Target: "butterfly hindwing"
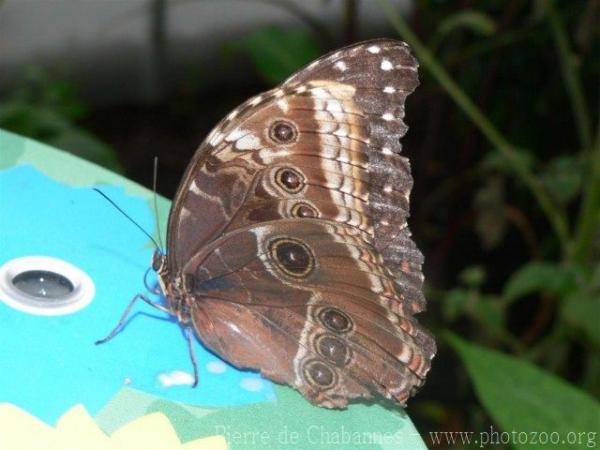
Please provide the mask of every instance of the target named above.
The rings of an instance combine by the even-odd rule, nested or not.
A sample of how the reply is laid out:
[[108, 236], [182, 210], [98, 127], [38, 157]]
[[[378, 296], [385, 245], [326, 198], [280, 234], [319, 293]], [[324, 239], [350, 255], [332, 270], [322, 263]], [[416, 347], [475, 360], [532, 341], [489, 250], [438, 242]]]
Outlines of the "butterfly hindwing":
[[[375, 393], [404, 402], [415, 387], [421, 385], [429, 367], [431, 356], [425, 344], [431, 339], [413, 322], [393, 313], [390, 304], [401, 305], [394, 291], [393, 280], [385, 271], [381, 258], [352, 226], [324, 222], [318, 219], [288, 220], [258, 225], [227, 234], [215, 244], [215, 250], [191, 259], [188, 269], [196, 268], [193, 290], [200, 300], [193, 305], [192, 317], [201, 339], [222, 356], [240, 366], [253, 368], [274, 379], [294, 386], [314, 402], [339, 408], [355, 397], [370, 397]], [[311, 376], [310, 366], [317, 364], [324, 379]], [[210, 284], [218, 281], [221, 285], [217, 293]]]

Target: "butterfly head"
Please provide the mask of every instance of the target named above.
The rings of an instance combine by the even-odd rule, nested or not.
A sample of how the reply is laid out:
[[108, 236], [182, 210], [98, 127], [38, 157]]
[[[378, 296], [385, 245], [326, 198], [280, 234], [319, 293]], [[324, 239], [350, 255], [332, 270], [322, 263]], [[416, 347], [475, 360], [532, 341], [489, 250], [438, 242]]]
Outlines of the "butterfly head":
[[152, 269], [157, 273], [160, 286], [163, 293], [167, 299], [167, 306], [170, 312], [177, 317], [178, 321], [184, 325], [189, 323], [190, 319], [190, 312], [189, 307], [181, 282], [181, 278], [171, 279], [169, 270], [167, 264], [167, 256], [161, 249], [157, 247], [153, 255], [152, 262]]
[[166, 256], [158, 247], [154, 252], [152, 260], [152, 269], [159, 274], [165, 270], [166, 268]]
[[161, 287], [162, 291], [165, 295], [168, 295], [166, 288], [165, 280], [168, 278], [167, 260], [166, 255], [161, 249], [157, 247], [153, 254], [152, 261], [152, 269], [156, 272], [158, 276], [158, 280]]

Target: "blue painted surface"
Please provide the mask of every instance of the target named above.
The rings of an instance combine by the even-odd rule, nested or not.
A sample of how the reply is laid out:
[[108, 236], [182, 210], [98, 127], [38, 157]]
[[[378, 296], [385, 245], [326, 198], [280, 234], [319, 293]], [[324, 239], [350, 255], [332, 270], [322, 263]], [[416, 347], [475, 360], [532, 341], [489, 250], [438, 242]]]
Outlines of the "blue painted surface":
[[[96, 287], [96, 296], [88, 307], [71, 315], [52, 317], [35, 316], [18, 311], [0, 302], [0, 400], [15, 404], [51, 424], [72, 405], [82, 402], [93, 415], [125, 385], [168, 399], [204, 406], [222, 406], [272, 400], [274, 395], [271, 383], [254, 373], [235, 370], [197, 344], [196, 349], [200, 372], [200, 385], [194, 389], [188, 386], [163, 387], [157, 379], [160, 374], [176, 371], [192, 372], [183, 332], [168, 316], [143, 303], [138, 304], [122, 332], [105, 345], [95, 346], [94, 341], [106, 335], [116, 323], [130, 299], [144, 289], [143, 276], [150, 263], [153, 250], [146, 237], [90, 188], [74, 188], [54, 181], [30, 166], [19, 166], [0, 173], [0, 265], [13, 258], [37, 255], [61, 258], [89, 274]], [[129, 196], [121, 187], [99, 186], [147, 231], [152, 232], [154, 224], [152, 212], [142, 198]]]

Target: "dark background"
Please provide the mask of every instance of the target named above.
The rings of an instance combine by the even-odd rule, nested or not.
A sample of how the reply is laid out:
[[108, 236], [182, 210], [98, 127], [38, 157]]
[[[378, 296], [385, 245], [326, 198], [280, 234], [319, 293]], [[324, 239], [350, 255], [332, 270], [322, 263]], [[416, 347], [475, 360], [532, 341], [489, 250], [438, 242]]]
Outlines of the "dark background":
[[[420, 318], [438, 337], [439, 350], [425, 388], [409, 404], [409, 414], [431, 447], [466, 448], [465, 444], [438, 443], [430, 431], [510, 430], [584, 433], [579, 441], [561, 448], [588, 448], [599, 428], [600, 332], [600, 150], [598, 141], [599, 1], [381, 1], [155, 0], [123, 2], [0, 0], [0, 127], [37, 139], [92, 160], [151, 188], [154, 156], [159, 160], [158, 192], [171, 198], [193, 152], [215, 124], [242, 101], [272, 87], [295, 70], [325, 52], [356, 41], [376, 37], [395, 37], [409, 42], [421, 64], [421, 86], [408, 98], [406, 121], [410, 129], [404, 140], [404, 152], [411, 160], [415, 182], [410, 227], [426, 258], [425, 270], [429, 311]], [[536, 446], [515, 443], [496, 447], [532, 448]]]

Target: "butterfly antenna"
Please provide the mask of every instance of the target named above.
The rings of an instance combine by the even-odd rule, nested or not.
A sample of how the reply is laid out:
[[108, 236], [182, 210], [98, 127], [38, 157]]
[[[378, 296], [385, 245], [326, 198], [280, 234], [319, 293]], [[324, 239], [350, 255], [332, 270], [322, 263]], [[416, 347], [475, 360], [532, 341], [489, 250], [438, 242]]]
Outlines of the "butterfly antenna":
[[157, 192], [157, 187], [158, 165], [158, 157], [154, 157], [153, 182], [153, 197], [155, 217], [159, 243], [161, 249], [165, 248], [162, 239], [162, 234], [160, 226], [160, 222], [158, 209]]
[[101, 190], [97, 188], [91, 188], [103, 197], [131, 222], [151, 240], [154, 244], [159, 251], [161, 249], [155, 239], [144, 229], [130, 216]]

